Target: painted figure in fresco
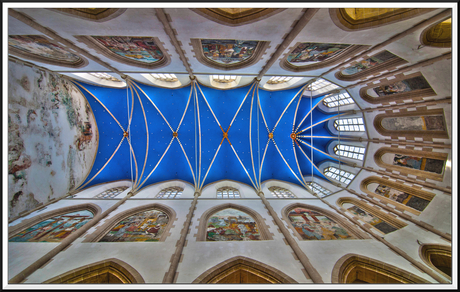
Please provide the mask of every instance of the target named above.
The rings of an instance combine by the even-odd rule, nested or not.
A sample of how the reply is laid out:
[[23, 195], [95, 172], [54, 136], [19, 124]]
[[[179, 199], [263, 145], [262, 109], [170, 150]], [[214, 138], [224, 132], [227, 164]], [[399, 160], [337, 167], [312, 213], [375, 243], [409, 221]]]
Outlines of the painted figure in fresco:
[[399, 154], [395, 154], [394, 161], [394, 165], [402, 166], [414, 169], [416, 169], [420, 170], [421, 168], [422, 162], [422, 158], [403, 155]]
[[242, 241], [259, 240], [260, 236], [255, 220], [243, 212], [235, 209], [225, 209], [216, 213], [208, 220], [206, 241]]
[[397, 229], [379, 218], [363, 210], [356, 206], [353, 206], [347, 209], [347, 210], [351, 212], [353, 214], [357, 216], [363, 221], [371, 225], [386, 234], [391, 232], [397, 230]]
[[392, 84], [387, 85], [383, 85], [372, 89], [376, 92], [378, 96], [382, 96], [400, 93], [416, 90], [430, 88], [429, 84], [423, 76], [419, 76], [411, 78], [396, 82]]
[[153, 63], [158, 61], [163, 58], [163, 54], [159, 47], [155, 43], [153, 37], [142, 37], [120, 36], [93, 36], [93, 38], [106, 47], [111, 51], [121, 56], [125, 57], [129, 59], [135, 60], [147, 63]]
[[253, 53], [258, 44], [258, 41], [231, 40], [217, 40], [213, 39], [205, 40], [201, 40], [203, 52], [205, 57], [218, 63], [225, 64], [232, 64], [240, 62], [250, 57]]
[[437, 116], [424, 116], [426, 130], [437, 131], [446, 131], [446, 129], [444, 121], [444, 117], [443, 115], [439, 115]]
[[318, 43], [302, 43], [294, 49], [291, 53], [287, 58], [287, 61], [293, 63], [316, 62], [320, 62], [337, 55], [343, 51], [351, 45], [347, 44], [340, 44]]
[[373, 67], [377, 65], [397, 57], [391, 53], [387, 51], [384, 51], [374, 56], [359, 62], [353, 66], [349, 67], [341, 72], [345, 75], [352, 75], [362, 71]]

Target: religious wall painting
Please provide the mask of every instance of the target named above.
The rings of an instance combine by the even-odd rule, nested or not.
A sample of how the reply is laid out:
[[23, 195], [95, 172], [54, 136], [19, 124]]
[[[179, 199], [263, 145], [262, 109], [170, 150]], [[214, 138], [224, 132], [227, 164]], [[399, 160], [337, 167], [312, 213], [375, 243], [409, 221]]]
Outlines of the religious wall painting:
[[155, 242], [159, 241], [169, 221], [169, 217], [164, 212], [157, 210], [151, 210], [147, 211], [144, 211], [128, 217], [122, 220], [98, 241], [100, 242]]
[[396, 189], [380, 184], [379, 184], [375, 190], [376, 194], [383, 196], [389, 199], [402, 204], [419, 211], [423, 211], [427, 206], [431, 202], [429, 201], [418, 197]]
[[443, 115], [427, 115], [425, 116], [415, 116], [393, 117], [387, 117], [382, 119], [381, 124], [386, 130], [397, 131], [446, 131], [446, 127]]
[[393, 165], [400, 166], [408, 168], [432, 172], [439, 174], [443, 174], [444, 164], [444, 160], [433, 159], [429, 158], [411, 156], [399, 154], [394, 154]]
[[243, 40], [226, 40], [206, 39], [202, 39], [201, 44], [204, 56], [208, 59], [213, 61], [219, 64], [223, 64], [227, 65], [234, 64], [244, 61], [251, 57], [255, 51], [257, 46], [259, 42], [250, 40], [251, 41]]
[[392, 84], [383, 85], [378, 87], [373, 88], [374, 92], [379, 96], [383, 96], [401, 93], [417, 90], [432, 88], [431, 87], [423, 76], [417, 76], [415, 77], [399, 81]]
[[343, 70], [342, 73], [344, 75], [352, 75], [356, 74], [360, 72], [376, 66], [393, 59], [398, 57], [395, 55], [385, 50], [385, 51], [379, 53], [367, 59], [360, 61], [356, 64]]
[[35, 55], [53, 60], [58, 61], [69, 63], [75, 63], [81, 60], [80, 57], [72, 53], [58, 45], [51, 42], [46, 38], [42, 36], [38, 35], [9, 35], [8, 40], [8, 44], [10, 47], [18, 49], [26, 53]]
[[323, 61], [330, 58], [338, 55], [351, 46], [350, 44], [342, 44], [320, 43], [301, 43], [287, 56], [287, 61], [294, 65], [300, 66], [301, 65], [306, 65], [303, 63], [309, 63], [309, 64]]
[[353, 238], [347, 231], [334, 221], [328, 217], [318, 212], [302, 208], [296, 208], [289, 212], [288, 217], [291, 223], [296, 230], [304, 240], [332, 240], [349, 239]]
[[93, 213], [87, 210], [80, 211], [64, 214], [65, 215], [54, 216], [26, 229], [8, 240], [11, 242], [59, 242], [77, 230], [93, 218]]
[[347, 209], [347, 210], [354, 215], [366, 223], [376, 228], [386, 234], [387, 234], [396, 230], [398, 229], [396, 228], [377, 217], [361, 209], [356, 206], [353, 206]]
[[247, 214], [239, 210], [228, 208], [214, 214], [208, 219], [207, 226], [207, 232], [206, 241], [245, 241], [260, 240], [260, 233], [257, 225], [254, 219]]
[[128, 59], [150, 64], [157, 62], [163, 59], [164, 55], [160, 48], [156, 42], [153, 37], [144, 37], [122, 36], [92, 36], [92, 38], [112, 52], [120, 56]]

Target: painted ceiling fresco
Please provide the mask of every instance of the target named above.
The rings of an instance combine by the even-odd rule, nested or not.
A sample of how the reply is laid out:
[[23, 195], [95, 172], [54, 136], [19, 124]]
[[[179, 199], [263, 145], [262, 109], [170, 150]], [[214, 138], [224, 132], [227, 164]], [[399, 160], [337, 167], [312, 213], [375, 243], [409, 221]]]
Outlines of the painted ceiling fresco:
[[251, 216], [239, 210], [233, 209], [224, 209], [212, 215], [208, 221], [207, 228], [207, 234], [206, 241], [238, 241], [259, 240], [260, 238], [259, 230], [255, 221]]
[[258, 44], [258, 41], [231, 40], [203, 39], [201, 41], [204, 56], [209, 59], [220, 64], [233, 64], [238, 63], [247, 59], [252, 56]]
[[310, 63], [320, 62], [330, 58], [336, 56], [342, 52], [346, 49], [352, 45], [348, 44], [341, 44], [319, 43], [301, 43], [287, 56], [287, 61], [294, 65], [300, 66], [301, 65], [305, 65], [305, 63]]
[[132, 60], [148, 63], [154, 63], [160, 61], [164, 57], [163, 53], [157, 45], [152, 37], [144, 37], [122, 36], [91, 36], [101, 44], [112, 52], [118, 55], [126, 58]]
[[46, 38], [42, 36], [38, 35], [9, 35], [8, 41], [8, 45], [26, 52], [32, 54], [47, 58], [54, 60], [67, 62], [74, 63], [80, 60], [80, 57], [51, 42]]
[[[241, 88], [221, 90], [201, 86], [195, 82], [186, 87], [175, 89], [158, 88], [128, 80], [128, 89], [107, 88], [75, 82], [90, 103], [97, 120], [100, 141], [97, 155], [92, 169], [86, 180], [79, 186], [80, 190], [95, 184], [122, 179], [133, 180], [133, 192], [156, 182], [177, 179], [189, 182], [199, 189], [209, 183], [224, 179], [239, 181], [258, 189], [264, 180], [277, 179], [307, 187], [303, 176], [314, 176], [326, 179], [317, 165], [325, 161], [336, 161], [336, 156], [327, 154], [327, 145], [338, 138], [331, 133], [327, 125], [328, 120], [337, 116], [337, 112], [325, 113], [317, 109], [324, 96], [311, 98], [303, 95], [306, 86], [273, 92], [258, 89], [255, 83]], [[129, 155], [133, 160], [133, 174], [131, 170]]]
[[387, 51], [383, 51], [367, 59], [363, 60], [352, 66], [347, 68], [341, 72], [343, 73], [341, 74], [348, 75], [352, 75], [367, 69], [374, 67], [387, 61], [392, 59], [397, 58], [397, 56]]

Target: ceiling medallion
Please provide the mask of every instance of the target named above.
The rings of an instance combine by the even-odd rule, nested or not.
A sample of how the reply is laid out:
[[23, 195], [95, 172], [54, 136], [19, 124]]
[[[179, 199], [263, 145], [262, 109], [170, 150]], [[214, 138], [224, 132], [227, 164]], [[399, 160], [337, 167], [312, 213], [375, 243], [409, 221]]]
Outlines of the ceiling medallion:
[[176, 138], [178, 137], [178, 133], [177, 132], [173, 132], [173, 137]]
[[268, 139], [273, 139], [274, 136], [272, 131], [271, 133], [269, 133], [268, 137], [270, 138]]
[[123, 137], [128, 138], [129, 136], [129, 135], [128, 131], [124, 131], [123, 136]]

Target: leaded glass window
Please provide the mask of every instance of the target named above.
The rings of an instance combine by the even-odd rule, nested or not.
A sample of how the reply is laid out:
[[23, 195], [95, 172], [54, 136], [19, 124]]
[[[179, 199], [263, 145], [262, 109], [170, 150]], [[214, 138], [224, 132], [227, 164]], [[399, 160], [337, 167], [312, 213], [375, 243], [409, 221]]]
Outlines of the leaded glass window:
[[339, 144], [334, 147], [334, 153], [339, 156], [360, 160], [364, 159], [365, 148], [363, 147], [349, 145]]
[[237, 76], [233, 75], [212, 75], [213, 81], [223, 83], [228, 83], [232, 82], [236, 80]]
[[294, 77], [280, 76], [273, 76], [266, 82], [269, 84], [275, 84], [284, 83], [289, 81]]
[[90, 75], [96, 77], [100, 79], [108, 80], [110, 81], [121, 82], [120, 80], [106, 73], [87, 73]]
[[180, 187], [171, 187], [161, 190], [160, 192], [157, 196], [157, 198], [167, 199], [180, 198], [184, 189]]
[[178, 81], [178, 79], [175, 74], [169, 73], [161, 73], [155, 74], [157, 73], [152, 73], [151, 76], [156, 79], [161, 81], [168, 82], [173, 82]]
[[127, 186], [122, 186], [124, 187], [117, 187], [109, 189], [95, 196], [94, 198], [110, 199], [115, 197], [117, 196], [128, 188]]
[[344, 92], [342, 93], [334, 94], [330, 95], [323, 100], [323, 104], [328, 107], [331, 108], [341, 106], [343, 106], [356, 103], [354, 101], [348, 93], [349, 92]]
[[271, 193], [272, 193], [273, 197], [282, 198], [296, 198], [296, 197], [293, 193], [288, 190], [287, 189], [275, 186], [273, 186], [268, 188]]
[[217, 198], [224, 199], [228, 199], [239, 198], [241, 197], [239, 192], [238, 189], [231, 187], [222, 187], [217, 190]]
[[326, 80], [322, 79], [319, 79], [310, 84], [310, 90], [315, 93], [315, 95], [322, 93], [328, 92], [335, 89], [339, 88], [340, 87]]
[[324, 169], [324, 175], [325, 175], [335, 180], [345, 184], [348, 185], [355, 176], [355, 175], [351, 173], [344, 170], [341, 170], [331, 166]]
[[365, 131], [364, 123], [362, 118], [347, 118], [343, 119], [339, 119], [334, 121], [334, 126], [336, 130], [344, 132], [361, 132]]
[[308, 185], [314, 192], [320, 195], [320, 197], [324, 197], [325, 196], [331, 194], [331, 191], [323, 187], [317, 183], [315, 182], [309, 182]]

